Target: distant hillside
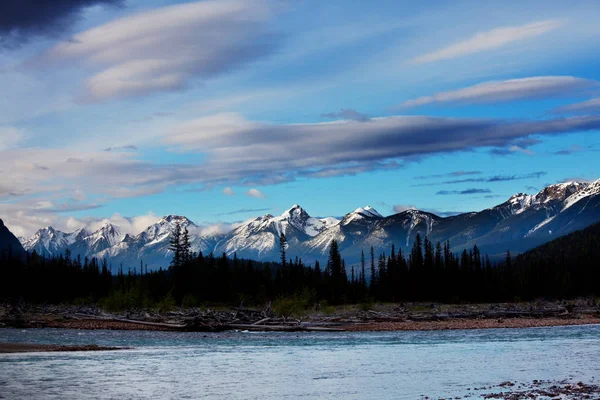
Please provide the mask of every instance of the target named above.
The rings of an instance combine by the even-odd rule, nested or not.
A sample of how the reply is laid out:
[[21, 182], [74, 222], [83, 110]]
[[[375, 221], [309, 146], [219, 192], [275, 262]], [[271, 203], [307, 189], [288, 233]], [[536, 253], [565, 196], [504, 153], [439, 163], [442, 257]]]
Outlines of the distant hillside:
[[10, 231], [4, 224], [0, 218], [0, 260], [14, 256], [17, 256], [25, 254], [25, 251], [19, 241]]
[[518, 256], [515, 261], [517, 274], [524, 275], [521, 280], [528, 282], [533, 291], [532, 296], [536, 295], [535, 291], [544, 292], [550, 291], [558, 296], [569, 296], [575, 293], [591, 295], [600, 291], [600, 222], [581, 230], [574, 232], [532, 249]]

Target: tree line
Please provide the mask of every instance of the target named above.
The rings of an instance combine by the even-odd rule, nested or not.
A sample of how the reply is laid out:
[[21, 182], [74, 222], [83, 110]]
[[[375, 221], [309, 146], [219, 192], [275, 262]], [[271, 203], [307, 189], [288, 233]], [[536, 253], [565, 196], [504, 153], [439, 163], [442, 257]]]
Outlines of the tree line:
[[392, 245], [388, 252], [376, 253], [372, 247], [362, 252], [360, 263], [347, 267], [335, 240], [331, 242], [327, 263], [307, 265], [299, 258], [288, 259], [286, 255], [287, 241], [282, 233], [279, 239], [281, 257], [279, 262], [260, 262], [233, 256], [192, 253], [188, 230], [177, 225], [170, 240], [170, 247], [173, 257], [169, 268], [149, 272], [143, 262], [126, 270], [121, 265], [114, 275], [106, 260], [73, 257], [68, 250], [62, 255], [46, 259], [32, 252], [24, 259], [3, 257], [0, 261], [2, 278], [0, 284], [1, 298], [20, 298], [34, 302], [100, 302], [114, 308], [140, 307], [160, 304], [193, 306], [210, 303], [249, 304], [263, 304], [271, 300], [300, 296], [312, 303], [344, 304], [375, 301], [392, 302], [420, 301], [459, 302], [490, 302], [600, 295], [600, 269], [598, 264], [600, 244], [600, 224], [567, 236], [513, 258], [508, 251], [503, 261], [492, 262], [487, 255], [482, 255], [477, 246], [459, 253], [453, 253], [449, 242], [433, 243], [417, 234], [413, 246], [406, 253]]

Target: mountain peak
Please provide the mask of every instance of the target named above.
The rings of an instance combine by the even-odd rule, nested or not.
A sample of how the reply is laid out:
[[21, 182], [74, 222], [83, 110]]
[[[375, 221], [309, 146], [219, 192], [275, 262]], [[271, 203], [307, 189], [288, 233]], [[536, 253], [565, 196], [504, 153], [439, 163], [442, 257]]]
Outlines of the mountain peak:
[[107, 219], [108, 220], [103, 221], [103, 222], [99, 230], [113, 229], [116, 228], [111, 222], [111, 221]]
[[0, 227], [4, 227], [4, 224], [1, 218], [0, 220]]
[[304, 209], [300, 206], [298, 204], [294, 204], [291, 208], [282, 213], [281, 217], [289, 217], [295, 215], [300, 215], [308, 217], [308, 215]]
[[383, 218], [383, 216], [376, 210], [372, 207], [368, 205], [364, 207], [360, 207], [353, 211], [353, 214], [360, 214], [360, 215], [372, 218]]
[[195, 224], [185, 216], [179, 215], [170, 214], [161, 218], [162, 219], [157, 222], [158, 225], [166, 223], [170, 224], [174, 224], [178, 223], [183, 226], [195, 226]]
[[587, 187], [589, 184], [573, 181], [550, 185], [542, 190], [535, 196], [537, 201], [541, 203], [545, 203], [552, 200], [556, 200], [562, 202], [572, 195]]

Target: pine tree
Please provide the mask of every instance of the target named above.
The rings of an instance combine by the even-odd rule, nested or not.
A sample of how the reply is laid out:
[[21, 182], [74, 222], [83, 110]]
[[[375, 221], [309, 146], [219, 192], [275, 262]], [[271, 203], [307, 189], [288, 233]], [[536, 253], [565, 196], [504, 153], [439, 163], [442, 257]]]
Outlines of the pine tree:
[[327, 266], [327, 272], [330, 277], [331, 299], [334, 303], [338, 302], [341, 298], [343, 294], [343, 289], [347, 281], [344, 264], [341, 257], [337, 241], [332, 239]]
[[184, 229], [181, 241], [181, 250], [180, 248], [181, 256], [180, 255], [182, 264], [186, 264], [191, 261], [191, 245], [189, 236], [189, 232], [187, 226], [185, 226]]
[[281, 263], [282, 267], [286, 267], [286, 253], [287, 241], [285, 236], [283, 232], [281, 232], [279, 240], [281, 256]]
[[373, 246], [371, 246], [370, 251], [371, 262], [370, 267], [371, 273], [370, 288], [371, 296], [375, 297], [376, 288], [377, 282], [376, 272], [375, 265], [375, 261], [374, 250]]
[[366, 282], [365, 277], [365, 261], [364, 250], [361, 250], [361, 265], [360, 280], [360, 284], [364, 286]]
[[410, 256], [411, 262], [411, 269], [417, 270], [421, 270], [424, 262], [423, 257], [422, 248], [421, 237], [419, 233], [417, 233]]
[[169, 250], [173, 252], [173, 258], [171, 262], [171, 266], [175, 267], [179, 267], [182, 263], [182, 249], [181, 242], [182, 240], [181, 227], [179, 223], [176, 223], [175, 227], [171, 233], [170, 245]]

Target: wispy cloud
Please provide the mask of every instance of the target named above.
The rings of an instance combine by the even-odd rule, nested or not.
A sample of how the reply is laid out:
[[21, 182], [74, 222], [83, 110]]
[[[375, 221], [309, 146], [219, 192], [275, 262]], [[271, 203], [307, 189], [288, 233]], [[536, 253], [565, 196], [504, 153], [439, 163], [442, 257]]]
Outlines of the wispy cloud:
[[575, 144], [565, 149], [562, 149], [554, 152], [553, 154], [558, 155], [569, 155], [583, 151], [585, 149], [581, 146]]
[[580, 113], [596, 113], [600, 112], [600, 98], [595, 98], [589, 100], [569, 105], [557, 108], [554, 111], [554, 113], [562, 113], [566, 114], [573, 113], [573, 114]]
[[234, 196], [235, 194], [235, 193], [231, 187], [225, 187], [222, 192], [224, 194], [228, 196]]
[[92, 102], [115, 98], [146, 95], [154, 92], [179, 90], [187, 87], [194, 78], [207, 79], [233, 69], [270, 53], [276, 45], [277, 37], [266, 28], [265, 23], [271, 16], [271, 11], [266, 0], [212, 0], [199, 2], [185, 3], [155, 9], [119, 19], [78, 34], [70, 40], [57, 45], [31, 64], [80, 62], [100, 71], [87, 81], [84, 100]]
[[544, 98], [558, 96], [563, 96], [575, 93], [584, 93], [600, 86], [598, 81], [579, 78], [571, 76], [540, 76], [498, 81], [491, 81], [451, 91], [442, 92], [429, 96], [425, 96], [406, 101], [398, 107], [406, 108], [438, 103], [494, 103], [507, 101]]
[[563, 22], [556, 20], [546, 20], [523, 25], [497, 28], [486, 32], [480, 32], [469, 38], [433, 52], [428, 53], [417, 57], [410, 61], [414, 64], [421, 64], [460, 57], [479, 52], [486, 51], [502, 47], [512, 43], [528, 39], [553, 31], [561, 26]]
[[129, 150], [138, 150], [138, 148], [134, 145], [125, 145], [123, 146], [117, 146], [104, 148], [103, 151], [107, 151], [108, 152], [112, 151]]
[[489, 189], [484, 189], [470, 188], [472, 189], [458, 190], [453, 190], [449, 191], [447, 190], [443, 190], [436, 192], [436, 195], [465, 195], [482, 194], [489, 193], [493, 192]]
[[369, 121], [369, 117], [365, 114], [357, 111], [353, 109], [342, 109], [338, 112], [333, 112], [320, 115], [322, 117], [330, 119], [336, 119], [351, 120], [363, 122]]
[[438, 174], [424, 175], [420, 176], [416, 176], [412, 179], [420, 180], [423, 180], [439, 178], [456, 177], [471, 175], [478, 175], [482, 173], [481, 171], [454, 171], [448, 173]]
[[451, 184], [476, 183], [488, 183], [501, 182], [521, 180], [534, 179], [538, 179], [548, 174], [544, 171], [539, 171], [537, 172], [523, 174], [495, 175], [487, 177], [479, 178], [468, 178], [448, 180], [440, 182], [427, 183], [410, 185], [414, 187], [425, 186], [433, 186]]

